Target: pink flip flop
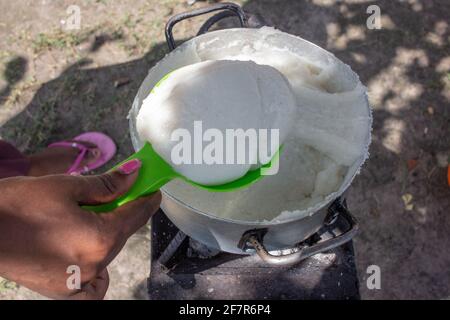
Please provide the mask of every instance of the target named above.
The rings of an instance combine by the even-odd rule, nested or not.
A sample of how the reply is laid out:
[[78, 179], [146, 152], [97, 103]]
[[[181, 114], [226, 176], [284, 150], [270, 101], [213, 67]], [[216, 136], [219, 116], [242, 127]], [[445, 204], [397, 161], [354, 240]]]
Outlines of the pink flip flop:
[[[47, 147], [70, 147], [77, 148], [81, 151], [70, 168], [66, 173], [69, 174], [81, 174], [86, 173], [100, 167], [108, 162], [116, 154], [116, 145], [110, 137], [100, 132], [87, 132], [77, 136], [69, 141], [64, 141], [52, 143]], [[100, 155], [91, 163], [89, 163], [85, 166], [81, 167], [80, 165], [82, 161], [89, 152], [92, 152], [93, 148], [88, 147], [80, 143], [73, 142], [78, 141], [88, 142], [96, 146], [97, 149], [100, 150]]]

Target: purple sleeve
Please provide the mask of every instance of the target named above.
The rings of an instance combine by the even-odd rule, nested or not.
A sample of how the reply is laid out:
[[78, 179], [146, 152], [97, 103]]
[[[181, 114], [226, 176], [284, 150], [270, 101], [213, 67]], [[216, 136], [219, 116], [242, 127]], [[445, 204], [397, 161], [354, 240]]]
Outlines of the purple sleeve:
[[30, 165], [29, 160], [17, 149], [12, 145], [4, 141], [0, 140], [0, 179], [9, 177], [18, 176], [22, 176], [27, 175]]

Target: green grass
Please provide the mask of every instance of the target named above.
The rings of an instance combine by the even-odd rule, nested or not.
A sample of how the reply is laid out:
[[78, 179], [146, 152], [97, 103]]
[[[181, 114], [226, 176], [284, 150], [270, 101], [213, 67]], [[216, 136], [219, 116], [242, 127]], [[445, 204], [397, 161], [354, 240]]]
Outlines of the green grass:
[[14, 282], [4, 279], [0, 279], [0, 292], [7, 291], [5, 290], [10, 290], [18, 288], [18, 285]]
[[86, 31], [76, 32], [67, 32], [60, 30], [55, 31], [50, 33], [39, 33], [36, 39], [32, 40], [32, 46], [35, 53], [39, 53], [45, 50], [54, 49], [54, 48], [59, 49], [69, 48], [80, 44], [87, 40], [94, 32], [94, 29], [90, 29]]

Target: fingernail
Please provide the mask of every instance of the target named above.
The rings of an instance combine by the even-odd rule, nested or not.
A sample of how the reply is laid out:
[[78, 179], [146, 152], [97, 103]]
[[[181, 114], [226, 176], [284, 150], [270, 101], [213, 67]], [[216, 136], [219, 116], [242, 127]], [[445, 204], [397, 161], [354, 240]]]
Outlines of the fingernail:
[[141, 166], [141, 161], [138, 159], [133, 159], [122, 164], [117, 170], [123, 174], [128, 175], [134, 172], [140, 168]]

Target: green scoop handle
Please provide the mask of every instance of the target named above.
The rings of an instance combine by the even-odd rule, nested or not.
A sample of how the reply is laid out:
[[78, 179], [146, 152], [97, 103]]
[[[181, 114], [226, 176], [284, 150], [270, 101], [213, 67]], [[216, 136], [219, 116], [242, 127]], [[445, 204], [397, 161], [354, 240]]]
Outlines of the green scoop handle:
[[116, 166], [115, 168], [128, 161], [135, 159], [141, 160], [141, 165], [138, 176], [135, 182], [128, 192], [109, 203], [91, 206], [83, 206], [83, 208], [98, 213], [111, 211], [122, 205], [134, 200], [142, 196], [148, 195], [158, 190], [164, 185], [175, 178], [181, 178], [193, 185], [214, 192], [226, 192], [235, 190], [247, 186], [259, 180], [264, 176], [261, 171], [266, 168], [270, 168], [273, 163], [279, 159], [280, 148], [270, 162], [255, 170], [250, 171], [242, 177], [236, 180], [220, 185], [202, 185], [190, 180], [176, 172], [170, 165], [156, 153], [150, 143], [146, 143], [141, 149]]
[[141, 197], [155, 192], [168, 182], [173, 179], [181, 176], [164, 160], [157, 154], [149, 143], [145, 143], [145, 145], [138, 151], [114, 167], [115, 168], [119, 167], [120, 165], [133, 159], [138, 159], [141, 161], [141, 165], [138, 176], [135, 182], [128, 192], [109, 203], [93, 206], [83, 206], [83, 208], [99, 213], [102, 212], [109, 212], [122, 205]]

